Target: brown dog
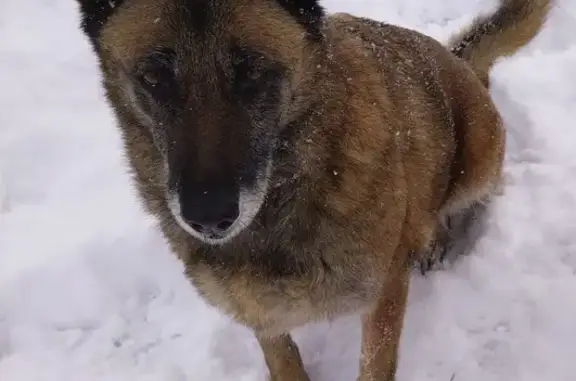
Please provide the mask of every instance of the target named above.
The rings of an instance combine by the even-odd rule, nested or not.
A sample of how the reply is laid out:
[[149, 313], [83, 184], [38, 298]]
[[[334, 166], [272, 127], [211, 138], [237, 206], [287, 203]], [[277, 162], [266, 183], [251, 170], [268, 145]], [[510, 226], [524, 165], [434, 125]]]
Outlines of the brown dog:
[[487, 90], [489, 69], [497, 57], [512, 54], [536, 35], [550, 8], [548, 0], [504, 0], [496, 14], [476, 21], [471, 28], [454, 38], [451, 50], [431, 38], [414, 31], [344, 14], [327, 16], [315, 0], [80, 0], [84, 30], [99, 57], [108, 99], [117, 116], [140, 194], [150, 212], [158, 217], [171, 246], [187, 266], [187, 275], [208, 301], [255, 331], [274, 381], [302, 381], [309, 380], [289, 331], [303, 324], [348, 313], [363, 312], [363, 340], [359, 380], [393, 381], [413, 256], [427, 267], [455, 245], [463, 252], [474, 243], [471, 231], [500, 179], [505, 142], [501, 120]]

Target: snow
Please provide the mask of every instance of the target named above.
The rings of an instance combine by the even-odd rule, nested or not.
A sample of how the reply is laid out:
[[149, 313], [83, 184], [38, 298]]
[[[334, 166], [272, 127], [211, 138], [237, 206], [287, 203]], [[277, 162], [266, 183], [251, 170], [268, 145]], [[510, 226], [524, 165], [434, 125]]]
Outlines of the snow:
[[[118, 132], [100, 87], [95, 57], [77, 28], [78, 13], [71, 0], [19, 0], [0, 3], [0, 381], [134, 380], [264, 381], [268, 375], [258, 345], [250, 333], [205, 304], [184, 277], [181, 265], [172, 254], [150, 218], [140, 208], [125, 171]], [[576, 102], [576, 0], [559, 0], [541, 35], [515, 56], [501, 61], [494, 69], [492, 92], [508, 127], [509, 147], [506, 166], [506, 193], [497, 202], [489, 230], [472, 256], [460, 259], [453, 268], [424, 277], [414, 275], [402, 344], [398, 381], [570, 381], [576, 371], [576, 168], [574, 117]], [[347, 11], [416, 28], [443, 40], [479, 13], [493, 10], [496, 0], [325, 0], [329, 11]], [[360, 337], [359, 320], [357, 316], [305, 327], [294, 332], [312, 381], [348, 381], [356, 379]]]

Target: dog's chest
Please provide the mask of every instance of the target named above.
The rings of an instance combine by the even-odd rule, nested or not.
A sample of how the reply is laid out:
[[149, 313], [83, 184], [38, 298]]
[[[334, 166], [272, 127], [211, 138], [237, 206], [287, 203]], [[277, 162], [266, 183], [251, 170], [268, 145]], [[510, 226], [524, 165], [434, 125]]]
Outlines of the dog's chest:
[[292, 273], [279, 274], [265, 271], [254, 263], [246, 262], [227, 267], [225, 262], [215, 263], [207, 261], [197, 265], [190, 271], [191, 280], [208, 302], [242, 323], [258, 331], [271, 335], [283, 333], [309, 322], [333, 318], [343, 314], [359, 312], [371, 304], [378, 295], [383, 276], [382, 270], [369, 261], [359, 261], [344, 257], [344, 260], [328, 263], [320, 260], [307, 262], [305, 268], [298, 268]]

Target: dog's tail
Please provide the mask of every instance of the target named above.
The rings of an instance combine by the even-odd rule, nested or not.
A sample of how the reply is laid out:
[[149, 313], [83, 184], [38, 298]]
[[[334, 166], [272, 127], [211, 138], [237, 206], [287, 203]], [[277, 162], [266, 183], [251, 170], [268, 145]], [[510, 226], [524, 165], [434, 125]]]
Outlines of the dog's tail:
[[553, 0], [500, 0], [499, 8], [493, 14], [477, 18], [470, 27], [466, 28], [451, 39], [448, 45], [453, 54], [469, 62], [473, 69], [487, 88], [489, 84], [489, 72], [496, 59], [514, 54], [518, 50], [533, 39], [538, 33], [546, 20]]

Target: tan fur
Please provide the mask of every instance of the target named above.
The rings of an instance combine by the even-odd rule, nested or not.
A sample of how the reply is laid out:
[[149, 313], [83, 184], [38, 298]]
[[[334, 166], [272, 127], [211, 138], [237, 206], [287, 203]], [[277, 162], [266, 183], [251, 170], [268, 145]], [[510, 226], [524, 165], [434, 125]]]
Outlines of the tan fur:
[[[413, 256], [425, 261], [436, 255], [435, 248], [453, 241], [446, 221], [459, 213], [468, 213], [474, 204], [487, 202], [500, 180], [506, 137], [499, 115], [483, 83], [493, 60], [503, 54], [510, 54], [532, 38], [541, 25], [548, 1], [514, 1], [531, 11], [510, 13], [511, 4], [501, 10], [505, 21], [483, 38], [478, 22], [474, 28], [480, 39], [458, 51], [468, 62], [457, 57], [437, 41], [414, 31], [344, 14], [332, 15], [326, 19], [324, 43], [307, 41], [300, 26], [272, 0], [218, 0], [220, 16], [213, 35], [203, 42], [192, 35], [182, 40], [164, 22], [176, 0], [128, 0], [103, 28], [100, 39], [102, 64], [108, 96], [117, 113], [140, 193], [149, 211], [158, 217], [173, 249], [185, 263], [190, 280], [210, 303], [255, 331], [274, 381], [309, 381], [289, 330], [307, 323], [351, 313], [363, 313], [363, 337], [360, 381], [393, 381]], [[295, 135], [290, 142], [289, 159], [273, 167], [267, 198], [258, 218], [244, 232], [224, 246], [207, 247], [187, 234], [175, 221], [165, 202], [166, 175], [163, 160], [150, 135], [142, 132], [147, 120], [133, 95], [134, 90], [124, 70], [148, 50], [159, 44], [185, 44], [190, 58], [185, 64], [192, 91], [217, 82], [201, 51], [216, 51], [228, 34], [247, 46], [255, 47], [288, 67], [290, 81], [282, 93], [282, 121], [286, 133]], [[219, 102], [207, 97], [198, 134], [207, 148], [223, 134]]]
[[469, 62], [478, 76], [488, 86], [489, 71], [493, 64], [498, 58], [512, 55], [535, 37], [546, 20], [552, 5], [551, 0], [527, 0], [523, 1], [513, 0], [502, 0], [502, 4], [495, 14], [487, 16], [478, 17], [472, 24], [470, 28], [465, 29], [460, 33], [453, 36], [449, 44], [453, 53]]

